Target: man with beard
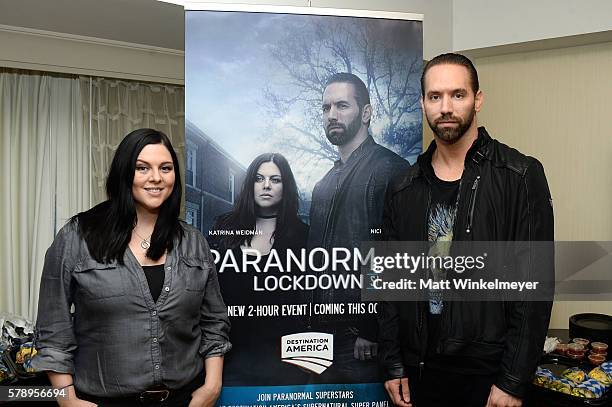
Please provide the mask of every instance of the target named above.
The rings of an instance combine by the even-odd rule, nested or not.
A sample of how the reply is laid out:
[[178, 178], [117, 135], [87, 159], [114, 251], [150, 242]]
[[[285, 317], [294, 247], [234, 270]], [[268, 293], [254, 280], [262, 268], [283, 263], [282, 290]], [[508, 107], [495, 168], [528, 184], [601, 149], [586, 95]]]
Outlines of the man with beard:
[[[523, 241], [553, 241], [553, 219], [552, 202], [542, 165], [535, 158], [529, 157], [491, 138], [484, 127], [478, 127], [476, 113], [480, 111], [483, 101], [476, 70], [468, 58], [457, 54], [443, 54], [426, 63], [421, 79], [423, 108], [435, 139], [409, 170], [390, 184], [385, 202], [383, 234], [386, 239], [402, 241], [429, 241], [434, 251], [440, 248], [442, 241]], [[380, 305], [380, 359], [386, 374], [385, 388], [397, 406], [520, 406], [541, 355], [550, 317], [552, 298], [546, 297], [541, 301], [445, 301], [440, 292], [431, 289], [425, 302], [386, 302]], [[555, 281], [551, 250], [511, 260], [515, 271], [526, 269], [538, 274], [538, 280]], [[441, 272], [453, 279], [452, 270], [429, 270], [430, 275]]]
[[[313, 191], [310, 212], [309, 248], [321, 247], [330, 251], [335, 247], [351, 249], [359, 248], [362, 241], [378, 240], [380, 234], [384, 196], [390, 179], [408, 168], [409, 163], [398, 155], [375, 142], [369, 132], [369, 126], [372, 115], [372, 108], [366, 85], [356, 76], [349, 73], [338, 73], [329, 78], [324, 91], [322, 107], [324, 129], [329, 142], [337, 147], [340, 158], [329, 171], [316, 185]], [[337, 316], [316, 316], [310, 320], [310, 328], [334, 334], [334, 365], [319, 377], [320, 382], [367, 382], [376, 381], [378, 377], [377, 356], [377, 325], [374, 315], [352, 314]], [[329, 290], [315, 291], [313, 301], [317, 303], [360, 303], [360, 290]], [[360, 273], [359, 270], [342, 270], [327, 270], [331, 273]]]

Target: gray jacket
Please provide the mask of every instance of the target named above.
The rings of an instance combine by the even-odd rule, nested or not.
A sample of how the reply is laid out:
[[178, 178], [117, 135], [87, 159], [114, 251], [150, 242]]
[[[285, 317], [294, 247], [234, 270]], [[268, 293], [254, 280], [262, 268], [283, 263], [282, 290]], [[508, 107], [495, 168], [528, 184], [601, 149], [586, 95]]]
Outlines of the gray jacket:
[[107, 264], [99, 263], [91, 257], [85, 241], [79, 237], [75, 222], [70, 222], [58, 234], [46, 255], [41, 284], [36, 329], [36, 346], [38, 353], [32, 363], [36, 369], [73, 374], [76, 388], [82, 392], [96, 396], [109, 397], [132, 395], [156, 385], [165, 385], [173, 390], [187, 384], [203, 370], [203, 358], [224, 354], [232, 347], [228, 339], [229, 325], [226, 307], [221, 297], [214, 264], [207, 242], [195, 228], [183, 223], [185, 237], [166, 255], [164, 287], [157, 301], [153, 301], [144, 272], [130, 250], [126, 250], [122, 265], [115, 262]]

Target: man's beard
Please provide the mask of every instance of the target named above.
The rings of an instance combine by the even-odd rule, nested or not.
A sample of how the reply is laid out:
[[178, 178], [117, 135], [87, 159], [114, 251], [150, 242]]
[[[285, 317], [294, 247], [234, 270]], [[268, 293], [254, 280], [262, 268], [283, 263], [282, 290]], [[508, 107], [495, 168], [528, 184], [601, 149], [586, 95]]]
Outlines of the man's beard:
[[[328, 124], [325, 130], [326, 136], [330, 143], [336, 146], [344, 145], [354, 138], [359, 130], [361, 126], [361, 114], [359, 114], [349, 123], [348, 128], [345, 124], [338, 122], [333, 122]], [[336, 127], [333, 131], [334, 132], [330, 131], [330, 127]], [[337, 126], [342, 128], [342, 131], [338, 131]]]
[[[476, 112], [473, 107], [465, 121], [461, 117], [453, 116], [452, 114], [444, 115], [437, 119], [432, 123], [427, 115], [426, 115], [428, 123], [433, 132], [442, 140], [449, 144], [453, 144], [460, 140], [460, 138], [464, 136], [466, 132], [470, 127], [473, 121]], [[456, 128], [450, 127], [446, 127], [442, 128], [438, 127], [438, 123], [447, 121], [453, 121], [459, 124]]]

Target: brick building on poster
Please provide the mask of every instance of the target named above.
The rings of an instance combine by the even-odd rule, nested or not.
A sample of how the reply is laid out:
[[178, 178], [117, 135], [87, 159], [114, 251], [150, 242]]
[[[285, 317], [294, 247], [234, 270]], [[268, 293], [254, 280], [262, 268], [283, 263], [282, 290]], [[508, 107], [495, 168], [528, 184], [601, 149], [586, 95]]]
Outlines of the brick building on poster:
[[196, 227], [207, 237], [214, 221], [218, 216], [231, 210], [238, 195], [246, 174], [246, 169], [228, 153], [224, 150], [193, 123], [186, 121], [185, 137], [186, 141], [185, 152], [186, 157], [185, 186], [185, 220]]

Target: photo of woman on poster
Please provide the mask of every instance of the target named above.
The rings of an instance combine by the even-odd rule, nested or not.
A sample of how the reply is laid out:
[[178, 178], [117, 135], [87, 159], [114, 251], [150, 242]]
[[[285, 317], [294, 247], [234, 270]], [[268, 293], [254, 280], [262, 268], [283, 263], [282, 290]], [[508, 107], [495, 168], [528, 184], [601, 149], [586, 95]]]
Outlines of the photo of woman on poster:
[[[306, 224], [299, 219], [298, 212], [299, 201], [297, 185], [290, 166], [285, 157], [278, 153], [264, 153], [255, 158], [248, 167], [245, 181], [232, 211], [220, 216], [217, 221], [214, 229], [234, 232], [220, 237], [217, 241], [216, 247], [222, 250], [244, 247], [256, 249], [262, 254], [268, 254], [273, 247], [277, 249], [286, 248], [305, 248], [308, 230]], [[257, 234], [248, 234], [246, 237], [235, 231], [255, 231]]]
[[[296, 182], [288, 162], [283, 155], [276, 153], [264, 153], [255, 158], [248, 167], [244, 183], [232, 211], [219, 217], [213, 230], [217, 237], [210, 240], [222, 259], [229, 255], [237, 260], [240, 271], [230, 268], [219, 273], [219, 279], [223, 295], [228, 305], [243, 305], [250, 306], [299, 303], [304, 300], [290, 291], [262, 292], [245, 292], [244, 287], [252, 285], [253, 275], [263, 269], [270, 255], [277, 255], [281, 264], [285, 264], [288, 250], [298, 252], [306, 247], [308, 227], [298, 216], [299, 197]], [[299, 383], [305, 373], [289, 365], [280, 362], [279, 337], [294, 331], [304, 324], [304, 320], [281, 318], [273, 315], [254, 318], [235, 317], [231, 319], [233, 348], [232, 355], [227, 357], [224, 373], [226, 385], [271, 385]], [[268, 273], [280, 273], [279, 268], [270, 267]], [[253, 342], [258, 342], [257, 351], [253, 351]], [[248, 262], [242, 263], [243, 256], [249, 258]], [[257, 271], [253, 264], [257, 260]], [[281, 377], [284, 383], [278, 382]], [[272, 362], [275, 368], [270, 368]], [[279, 375], [279, 369], [284, 371]]]

